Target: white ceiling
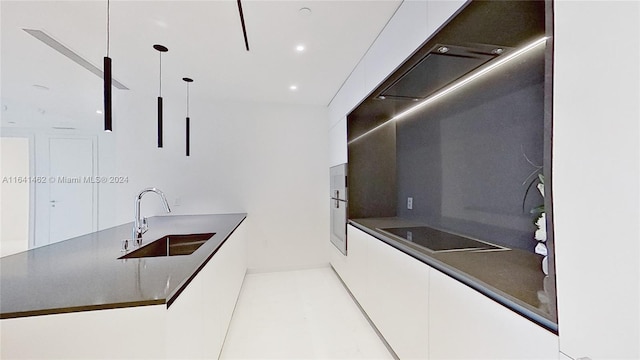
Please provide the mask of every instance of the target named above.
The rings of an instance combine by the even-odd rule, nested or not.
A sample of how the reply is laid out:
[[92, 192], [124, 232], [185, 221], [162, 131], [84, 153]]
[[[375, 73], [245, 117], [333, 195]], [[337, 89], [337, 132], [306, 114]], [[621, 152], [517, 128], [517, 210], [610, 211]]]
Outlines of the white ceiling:
[[[195, 81], [191, 86], [192, 101], [208, 99], [327, 105], [400, 4], [400, 0], [354, 1], [256, 1], [242, 1], [250, 48], [249, 53], [245, 49], [236, 1], [110, 1], [110, 56], [113, 61], [113, 76], [132, 90], [112, 90], [133, 97], [157, 97], [159, 84], [159, 54], [151, 45], [160, 43], [170, 49], [162, 57], [163, 98], [185, 99], [185, 86], [182, 77], [192, 77]], [[29, 126], [28, 122], [39, 117], [73, 120], [96, 115], [96, 110], [102, 108], [102, 80], [22, 30], [26, 28], [42, 30], [99, 68], [106, 53], [106, 1], [1, 1], [0, 5], [1, 25], [1, 68], [2, 126]], [[311, 8], [311, 16], [303, 16], [299, 10], [304, 7]], [[294, 48], [302, 43], [307, 49], [300, 54]], [[290, 85], [298, 85], [296, 92], [289, 89]], [[45, 86], [47, 90], [32, 85]]]

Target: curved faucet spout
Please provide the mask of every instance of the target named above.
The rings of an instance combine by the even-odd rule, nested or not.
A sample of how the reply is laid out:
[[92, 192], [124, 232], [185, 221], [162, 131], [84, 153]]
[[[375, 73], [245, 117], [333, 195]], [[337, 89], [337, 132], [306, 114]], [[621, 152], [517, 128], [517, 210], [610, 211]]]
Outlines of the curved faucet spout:
[[136, 203], [138, 207], [138, 211], [139, 209], [139, 205], [143, 195], [149, 192], [153, 192], [159, 195], [163, 201], [163, 205], [168, 214], [169, 213], [171, 212], [168, 202], [165, 195], [161, 190], [154, 187], [149, 187], [151, 188], [146, 188], [140, 191], [136, 199]]
[[142, 238], [142, 234], [148, 230], [148, 226], [146, 218], [141, 218], [140, 213], [140, 206], [141, 200], [144, 194], [151, 192], [155, 193], [160, 196], [164, 207], [168, 214], [171, 212], [168, 202], [164, 193], [160, 190], [154, 187], [146, 188], [140, 191], [136, 197], [134, 206], [135, 216], [133, 230], [132, 234], [132, 238], [134, 245], [140, 245]]

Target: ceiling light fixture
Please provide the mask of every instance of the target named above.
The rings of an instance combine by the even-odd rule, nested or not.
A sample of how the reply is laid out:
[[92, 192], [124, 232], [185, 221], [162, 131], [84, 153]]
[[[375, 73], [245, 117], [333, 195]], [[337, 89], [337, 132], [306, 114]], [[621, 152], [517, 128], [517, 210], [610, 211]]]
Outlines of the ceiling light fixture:
[[182, 80], [186, 82], [186, 156], [190, 156], [190, 127], [189, 106], [189, 84], [194, 80], [186, 77]]
[[301, 44], [296, 46], [296, 51], [299, 52], [303, 52], [305, 50], [305, 46]]
[[165, 46], [156, 44], [152, 47], [159, 52], [159, 95], [157, 99], [157, 147], [162, 149], [163, 145], [163, 109], [162, 86], [162, 53], [169, 51]]
[[421, 102], [397, 115], [368, 131], [348, 142], [350, 144], [360, 139], [391, 122], [398, 120], [409, 115], [442, 97], [474, 81], [502, 65], [539, 46], [540, 45], [545, 44], [548, 37], [543, 37], [526, 45], [505, 57], [499, 59], [478, 71], [473, 73], [469, 76], [461, 79], [438, 91]]
[[298, 90], [297, 89], [298, 87], [296, 85], [292, 85], [288, 88], [292, 91]]
[[103, 79], [104, 101], [104, 132], [112, 132], [112, 62], [109, 56], [110, 32], [110, 1], [107, 0], [107, 19], [106, 23], [107, 25], [106, 32], [107, 36], [106, 43], [106, 55], [103, 59]]
[[96, 109], [96, 114], [100, 114], [99, 115], [103, 114], [103, 111], [98, 109], [97, 111]]

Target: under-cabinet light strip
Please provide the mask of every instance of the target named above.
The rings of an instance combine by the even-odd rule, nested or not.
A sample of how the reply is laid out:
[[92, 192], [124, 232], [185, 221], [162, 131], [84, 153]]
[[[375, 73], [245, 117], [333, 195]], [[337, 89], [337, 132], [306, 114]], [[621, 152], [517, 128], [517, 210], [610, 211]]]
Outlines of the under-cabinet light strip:
[[479, 71], [474, 73], [469, 76], [462, 79], [441, 90], [414, 106], [404, 111], [352, 140], [347, 143], [350, 144], [358, 140], [384, 126], [393, 121], [398, 120], [422, 108], [440, 98], [466, 85], [488, 73], [502, 65], [532, 50], [542, 44], [545, 44], [548, 38], [546, 36], [536, 40], [503, 58], [486, 67]]

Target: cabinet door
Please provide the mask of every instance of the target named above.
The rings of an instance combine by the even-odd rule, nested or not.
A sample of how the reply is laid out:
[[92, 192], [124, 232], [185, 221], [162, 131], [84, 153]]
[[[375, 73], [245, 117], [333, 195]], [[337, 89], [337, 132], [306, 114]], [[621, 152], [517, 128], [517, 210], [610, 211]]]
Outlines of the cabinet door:
[[167, 358], [192, 358], [215, 359], [219, 356], [246, 270], [246, 243], [244, 226], [240, 225], [183, 291], [167, 311]]
[[552, 359], [558, 358], [558, 339], [556, 335], [546, 330], [463, 284], [436, 270], [430, 272], [429, 305], [429, 358], [434, 359]]
[[242, 223], [227, 240], [209, 262], [209, 263], [201, 272], [203, 284], [203, 308], [201, 316], [205, 319], [203, 331], [207, 340], [203, 345], [204, 359], [214, 359], [219, 357], [235, 306], [246, 271], [247, 256], [245, 227]]
[[165, 345], [167, 358], [180, 358], [199, 359], [203, 358], [203, 346], [205, 342], [210, 340], [205, 335], [203, 331], [204, 322], [202, 314], [203, 308], [203, 279], [202, 272], [195, 277], [179, 295], [167, 310], [166, 335], [166, 340]]
[[162, 305], [132, 307], [26, 317], [0, 320], [0, 359], [160, 359], [165, 357], [165, 347], [166, 307]]
[[357, 300], [361, 307], [368, 313], [368, 307], [369, 303], [367, 285], [367, 265], [368, 243], [372, 240], [369, 235], [351, 225], [348, 225], [347, 234], [347, 240], [348, 252], [345, 276], [344, 280], [347, 286]]
[[401, 359], [425, 359], [428, 355], [428, 293], [430, 268], [425, 264], [377, 239], [371, 237], [368, 249], [368, 294], [370, 303], [367, 312], [376, 326], [390, 345]]

